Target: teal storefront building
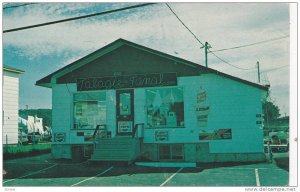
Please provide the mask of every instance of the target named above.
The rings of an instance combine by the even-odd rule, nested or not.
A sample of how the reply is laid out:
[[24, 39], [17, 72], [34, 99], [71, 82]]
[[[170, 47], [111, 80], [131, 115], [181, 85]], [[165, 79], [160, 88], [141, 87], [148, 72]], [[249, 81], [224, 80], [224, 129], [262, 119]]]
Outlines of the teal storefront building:
[[52, 92], [52, 131], [53, 135], [52, 154], [54, 158], [65, 158], [79, 160], [86, 158], [96, 161], [127, 161], [131, 162], [139, 159], [158, 162], [189, 162], [198, 163], [221, 162], [231, 162], [235, 161], [244, 162], [265, 160], [263, 142], [262, 103], [267, 95], [268, 87], [243, 80], [201, 65], [148, 48], [122, 39], [118, 39], [110, 44], [56, 71], [36, 82], [36, 85], [51, 88]]

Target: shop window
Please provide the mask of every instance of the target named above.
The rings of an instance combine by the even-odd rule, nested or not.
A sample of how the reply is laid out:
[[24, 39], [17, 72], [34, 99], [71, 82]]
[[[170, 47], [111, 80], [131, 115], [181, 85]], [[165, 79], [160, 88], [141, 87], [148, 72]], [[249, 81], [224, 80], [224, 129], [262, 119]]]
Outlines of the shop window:
[[106, 96], [105, 92], [91, 92], [89, 93], [78, 93], [74, 94], [74, 128], [77, 129], [95, 129], [97, 125], [101, 125], [106, 124]]
[[171, 159], [171, 154], [170, 145], [160, 145], [159, 148], [159, 159], [162, 160], [166, 160]]
[[159, 160], [170, 160], [177, 161], [184, 160], [183, 144], [173, 144], [169, 145], [163, 144], [161, 145], [159, 145]]
[[173, 145], [172, 146], [172, 159], [175, 160], [183, 160], [184, 157], [183, 156], [184, 152], [183, 154], [183, 145], [181, 144], [175, 144]]
[[147, 127], [150, 128], [173, 127], [184, 127], [184, 111], [183, 92], [183, 88], [177, 87], [175, 88], [169, 88], [151, 89], [147, 89], [146, 92], [147, 117]]

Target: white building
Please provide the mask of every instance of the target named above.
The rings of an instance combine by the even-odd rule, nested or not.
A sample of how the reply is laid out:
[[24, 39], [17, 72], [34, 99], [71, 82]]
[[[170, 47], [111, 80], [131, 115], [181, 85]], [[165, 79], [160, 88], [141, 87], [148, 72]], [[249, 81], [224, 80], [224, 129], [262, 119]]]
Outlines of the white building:
[[[79, 158], [86, 156], [97, 161], [134, 161], [138, 156], [154, 161], [211, 162], [242, 161], [261, 161], [265, 159], [263, 144], [262, 113], [262, 102], [266, 95], [268, 87], [243, 80], [180, 58], [176, 57], [121, 39], [112, 43], [66, 66], [36, 82], [40, 86], [52, 88], [52, 126], [53, 138], [52, 153], [55, 158]], [[100, 128], [100, 134], [95, 131], [96, 127]]]
[[21, 117], [19, 117], [19, 123], [21, 123], [27, 127], [27, 129], [28, 133], [37, 132], [38, 132], [42, 135], [46, 134], [45, 133], [43, 125], [43, 118], [40, 118], [36, 116], [32, 116], [28, 115], [27, 118], [28, 119], [25, 119]]
[[17, 144], [18, 142], [18, 120], [19, 98], [19, 75], [23, 73], [24, 73], [24, 71], [7, 66], [3, 66], [3, 121], [3, 129], [2, 133], [3, 137], [2, 138], [3, 144]]

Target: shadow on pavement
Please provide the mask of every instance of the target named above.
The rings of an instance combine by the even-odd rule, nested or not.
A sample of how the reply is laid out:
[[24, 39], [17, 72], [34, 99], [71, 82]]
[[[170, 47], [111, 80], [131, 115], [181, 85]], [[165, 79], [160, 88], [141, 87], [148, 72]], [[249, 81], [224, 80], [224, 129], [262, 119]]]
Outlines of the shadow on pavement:
[[[57, 164], [55, 167], [39, 173], [27, 176], [26, 179], [41, 178], [63, 178], [86, 177], [93, 177], [98, 174], [112, 166], [114, 167], [112, 170], [100, 176], [103, 177], [108, 177], [124, 175], [140, 174], [163, 173], [175, 173], [179, 168], [177, 167], [173, 168], [153, 167], [139, 166], [122, 162], [92, 162], [86, 161], [82, 163], [75, 163], [69, 160], [63, 159], [55, 160], [50, 157], [46, 158], [45, 157], [37, 160], [43, 161], [46, 159], [49, 164], [40, 164], [36, 163], [25, 165], [21, 163], [25, 161], [24, 160], [19, 163], [13, 164], [4, 164], [4, 169], [9, 173], [3, 176], [7, 179], [15, 178], [19, 176], [49, 167], [52, 165]], [[227, 162], [225, 163], [197, 163], [197, 168], [184, 168], [180, 173], [199, 173], [206, 169], [209, 169], [225, 167], [231, 167], [245, 165], [252, 165], [260, 163], [267, 163], [265, 162]], [[287, 171], [289, 170], [289, 161], [288, 157], [284, 156], [274, 156], [274, 160], [277, 166]]]
[[205, 169], [219, 168], [224, 167], [231, 167], [245, 165], [251, 165], [261, 163], [266, 163], [266, 161], [262, 161], [260, 162], [222, 162], [206, 163], [197, 163], [197, 167], [199, 167]]
[[[133, 164], [129, 165], [121, 162], [111, 163], [93, 163], [89, 162], [77, 163], [73, 163], [70, 161], [64, 160], [54, 161], [57, 163], [56, 166], [53, 162], [47, 165], [40, 165], [38, 166], [33, 164], [25, 166], [21, 164], [11, 164], [4, 167], [8, 174], [4, 175], [4, 179], [11, 179], [37, 171], [55, 165], [54, 167], [40, 172], [36, 174], [29, 175], [22, 179], [54, 178], [65, 178], [88, 177], [93, 177], [113, 166], [114, 168], [106, 173], [98, 177], [109, 177], [125, 175], [141, 174], [164, 173], [175, 173], [180, 168], [171, 168], [151, 167], [137, 166]], [[200, 168], [186, 168], [181, 171], [183, 173], [198, 173], [204, 170]]]
[[279, 158], [274, 158], [274, 160], [276, 164], [279, 168], [283, 169], [289, 172], [289, 157], [277, 157]]

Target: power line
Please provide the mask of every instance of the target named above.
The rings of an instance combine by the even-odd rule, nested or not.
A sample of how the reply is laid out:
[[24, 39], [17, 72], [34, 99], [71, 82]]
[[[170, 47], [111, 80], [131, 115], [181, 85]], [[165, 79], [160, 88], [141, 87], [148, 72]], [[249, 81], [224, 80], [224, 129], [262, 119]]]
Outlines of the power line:
[[235, 68], [242, 70], [252, 70], [255, 68], [242, 68], [234, 65], [226, 61], [218, 56], [213, 52], [209, 51], [209, 53], [211, 53], [217, 58], [227, 64]]
[[49, 22], [33, 25], [17, 28], [6, 30], [3, 31], [3, 33], [7, 33], [17, 31], [33, 28], [49, 25], [66, 22], [91, 17], [108, 14], [121, 11], [137, 8], [152, 5], [157, 3], [146, 3], [144, 4], [136, 5], [113, 10], [96, 13], [82, 16], [74, 17], [66, 19]]
[[224, 51], [228, 50], [241, 48], [251, 46], [265, 43], [278, 40], [283, 39], [289, 37], [289, 35], [284, 36], [280, 37], [267, 40], [253, 43], [245, 45], [238, 46], [229, 48], [221, 49], [213, 51], [211, 51], [211, 53], [213, 52], [217, 52]]
[[202, 43], [202, 46], [205, 46], [197, 37], [184, 23], [172, 9], [168, 4], [167, 2], [166, 4], [167, 6], [170, 10], [181, 23], [194, 37], [201, 45]]
[[283, 66], [282, 66], [275, 68], [267, 70], [261, 71], [264, 72], [268, 72], [280, 69], [284, 68], [289, 66], [290, 65], [285, 65]]
[[20, 7], [29, 5], [34, 4], [39, 4], [37, 3], [26, 3], [19, 5], [15, 5], [4, 7], [3, 6], [3, 10], [8, 9]]

